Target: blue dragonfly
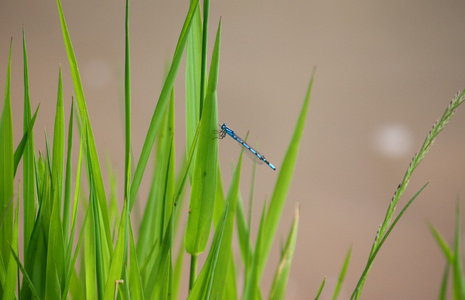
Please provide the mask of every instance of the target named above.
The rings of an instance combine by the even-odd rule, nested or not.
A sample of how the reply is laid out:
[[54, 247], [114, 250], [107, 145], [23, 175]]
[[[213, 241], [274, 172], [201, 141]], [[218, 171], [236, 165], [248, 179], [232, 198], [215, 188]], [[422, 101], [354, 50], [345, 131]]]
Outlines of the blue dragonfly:
[[276, 167], [271, 163], [261, 154], [249, 145], [242, 139], [235, 134], [235, 132], [224, 123], [220, 126], [219, 134], [219, 138], [222, 139], [227, 135], [228, 135], [232, 138], [238, 142], [249, 151], [258, 159], [256, 163], [264, 163], [268, 165], [271, 169], [276, 170]]

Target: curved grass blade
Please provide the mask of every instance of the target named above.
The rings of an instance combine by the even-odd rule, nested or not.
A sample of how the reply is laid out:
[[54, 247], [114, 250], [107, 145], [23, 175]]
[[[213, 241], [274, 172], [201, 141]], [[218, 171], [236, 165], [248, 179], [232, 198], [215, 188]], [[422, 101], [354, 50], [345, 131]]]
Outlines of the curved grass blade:
[[131, 186], [131, 197], [130, 210], [132, 209], [135, 197], [137, 194], [149, 156], [157, 134], [173, 88], [175, 80], [181, 61], [191, 24], [194, 13], [198, 5], [198, 0], [192, 1], [182, 29], [169, 71], [158, 100], [157, 105], [153, 114], [139, 160], [136, 168]]
[[380, 241], [375, 248], [373, 253], [371, 254], [364, 270], [351, 296], [351, 299], [357, 299], [360, 295], [361, 290], [363, 286], [363, 282], [365, 281], [372, 264], [373, 264], [375, 258], [384, 243], [391, 232], [395, 226], [407, 209], [428, 184], [427, 182], [426, 184], [422, 186], [420, 190], [410, 199], [398, 215], [394, 220], [391, 225], [387, 230], [384, 235], [380, 240]]
[[281, 217], [282, 209], [287, 197], [296, 163], [300, 143], [303, 133], [313, 83], [314, 73], [313, 73], [309, 84], [305, 98], [293, 135], [292, 139], [289, 145], [275, 186], [266, 217], [265, 226], [266, 230], [263, 237], [262, 253], [258, 266], [258, 274], [260, 279], [262, 276], [274, 238]]
[[437, 243], [446, 257], [448, 264], [452, 264], [454, 259], [454, 254], [452, 250], [437, 229], [431, 224], [429, 224], [430, 230]]
[[23, 276], [23, 284], [25, 283], [29, 288], [32, 292], [33, 296], [38, 299], [40, 298], [28, 274], [21, 262], [17, 254], [14, 250], [12, 246], [10, 245], [11, 252], [13, 257], [16, 261], [17, 264]]
[[286, 289], [290, 271], [291, 264], [294, 252], [297, 239], [297, 235], [299, 219], [299, 209], [300, 208], [296, 207], [294, 219], [285, 247], [282, 254], [281, 260], [276, 271], [274, 279], [270, 293], [269, 299], [277, 300], [286, 298]]
[[27, 128], [21, 140], [14, 153], [14, 175], [16, 174], [17, 168], [21, 159], [23, 156], [25, 152], [29, 139], [33, 138], [32, 133], [33, 135], [33, 128], [35, 121], [40, 105], [39, 105], [36, 110], [32, 118], [29, 123]]
[[99, 163], [97, 151], [88, 113], [83, 89], [77, 63], [72, 44], [62, 9], [60, 0], [57, 0], [57, 4], [60, 20], [63, 36], [71, 72], [78, 107], [82, 124], [82, 128], [86, 133], [84, 136], [88, 151], [85, 152], [89, 163], [92, 167], [94, 186], [96, 197], [99, 203], [98, 208], [98, 213], [102, 216], [99, 219], [102, 230], [101, 240], [105, 247], [105, 252], [110, 252], [112, 247], [109, 218], [107, 208], [106, 197], [100, 165]]
[[322, 282], [315, 298], [315, 300], [318, 300], [320, 296], [325, 285], [326, 278], [325, 276]]

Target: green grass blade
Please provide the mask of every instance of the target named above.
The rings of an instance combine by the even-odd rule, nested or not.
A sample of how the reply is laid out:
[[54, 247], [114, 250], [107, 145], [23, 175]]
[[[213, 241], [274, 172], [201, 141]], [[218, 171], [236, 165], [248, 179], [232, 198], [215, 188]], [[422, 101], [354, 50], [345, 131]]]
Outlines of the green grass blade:
[[198, 0], [196, 0], [191, 2], [190, 7], [183, 26], [178, 42], [169, 71], [164, 84], [154, 112], [149, 127], [139, 160], [136, 168], [131, 186], [131, 197], [130, 210], [132, 209], [135, 197], [137, 194], [152, 148], [155, 138], [157, 134], [172, 91], [178, 70], [182, 59], [183, 53], [192, 21], [194, 13], [198, 5]]
[[[62, 299], [67, 299], [68, 294], [68, 290], [70, 289], [71, 282], [73, 275], [75, 272], [74, 266], [80, 249], [81, 249], [81, 245], [83, 240], [85, 227], [86, 227], [87, 221], [89, 215], [89, 211], [88, 209], [86, 213], [82, 224], [81, 229], [79, 236], [78, 241], [72, 260], [70, 260], [68, 269], [66, 274], [65, 285], [62, 295]], [[72, 244], [70, 243], [70, 244], [72, 248]], [[75, 299], [74, 296], [73, 299]]]
[[[10, 86], [11, 70], [11, 58], [12, 40], [10, 46], [8, 65], [5, 88], [5, 95], [2, 113], [0, 121], [0, 166], [3, 166], [0, 170], [0, 217], [4, 218], [0, 228], [0, 260], [3, 260], [3, 265], [7, 267], [10, 255], [10, 249], [9, 244], [12, 240], [13, 228], [13, 209], [8, 209], [9, 203], [13, 196], [14, 163], [13, 146], [13, 130], [11, 104]], [[3, 293], [0, 286], [0, 292]]]
[[85, 231], [84, 259], [83, 259], [85, 275], [84, 274], [86, 295], [85, 299], [91, 299], [89, 300], [97, 299], [97, 288], [96, 281], [97, 283], [96, 272], [96, 254], [95, 237], [94, 230], [95, 224], [93, 217], [93, 205], [89, 205], [88, 210], [90, 210], [86, 213], [90, 215]]
[[129, 30], [129, 0], [126, 0], [126, 9], [125, 32], [125, 163], [124, 196], [125, 201], [131, 201], [127, 198], [129, 197], [130, 181], [131, 171], [130, 167], [131, 145], [131, 84], [130, 61], [130, 53]]
[[7, 268], [7, 273], [5, 285], [3, 287], [3, 299], [16, 299], [15, 291], [17, 278], [18, 266], [16, 261], [14, 257], [14, 253], [18, 252], [18, 227], [19, 195], [19, 190], [18, 192], [16, 210], [15, 218], [13, 228], [13, 234], [11, 244], [11, 249], [9, 261]]
[[23, 156], [25, 152], [26, 146], [27, 145], [30, 138], [32, 138], [33, 127], [34, 125], [38, 110], [40, 106], [38, 106], [33, 117], [30, 121], [26, 130], [21, 140], [14, 153], [14, 175], [16, 175], [17, 168], [21, 159]]
[[297, 236], [299, 219], [299, 209], [297, 206], [295, 213], [294, 220], [283, 251], [282, 255], [281, 260], [276, 271], [269, 298], [275, 300], [281, 299], [285, 299], [286, 293], [286, 289], [290, 271], [291, 264], [293, 257], [295, 246], [297, 240]]
[[361, 291], [363, 287], [363, 282], [365, 281], [369, 271], [379, 251], [389, 235], [392, 231], [397, 223], [409, 207], [418, 196], [426, 187], [429, 184], [427, 183], [422, 186], [418, 192], [410, 199], [398, 215], [394, 220], [391, 225], [380, 239], [380, 241], [377, 245], [374, 251], [370, 256], [367, 263], [365, 268], [351, 296], [351, 299], [359, 299]]
[[56, 202], [53, 206], [48, 237], [47, 260], [45, 295], [45, 299], [60, 299], [62, 288], [61, 283], [64, 283], [64, 248], [62, 236], [62, 230], [60, 216], [60, 211]]
[[[232, 242], [234, 227], [234, 223], [236, 212], [237, 201], [239, 192], [240, 179], [242, 162], [243, 151], [241, 151], [240, 157], [235, 171], [233, 177], [228, 194], [226, 199], [226, 203], [229, 207], [226, 217], [226, 222], [222, 240], [220, 246], [216, 268], [214, 271], [212, 290], [212, 294], [214, 298], [222, 299], [227, 287], [233, 283], [229, 281], [225, 284], [227, 278], [230, 273], [230, 269], [233, 270], [234, 264], [232, 249]], [[225, 294], [229, 297], [233, 298], [233, 295]], [[235, 286], [233, 290], [237, 290]]]
[[112, 247], [109, 219], [107, 208], [106, 197], [100, 165], [99, 163], [97, 151], [88, 113], [83, 89], [77, 63], [72, 44], [62, 9], [60, 0], [57, 0], [57, 4], [63, 36], [71, 72], [77, 103], [79, 110], [83, 128], [87, 134], [84, 135], [88, 150], [86, 152], [87, 158], [92, 167], [95, 193], [99, 202], [98, 208], [98, 212], [101, 216], [101, 223], [99, 226], [103, 227], [102, 236], [100, 237], [105, 247], [105, 251], [109, 252]]
[[134, 239], [131, 222], [127, 222], [130, 230], [130, 238], [129, 236], [130, 248], [129, 270], [128, 274], [129, 278], [130, 294], [132, 299], [138, 299], [143, 300], [145, 299], [143, 291], [141, 278], [141, 274], [137, 257], [136, 252], [136, 248], [134, 243]]
[[431, 224], [429, 224], [430, 230], [437, 243], [441, 249], [445, 256], [449, 264], [452, 264], [454, 259], [454, 254], [452, 250], [437, 229]]
[[[68, 133], [67, 154], [66, 158], [65, 179], [64, 195], [63, 206], [63, 225], [64, 241], [65, 245], [69, 245], [67, 244], [74, 239], [74, 231], [70, 236], [70, 218], [72, 217], [71, 212], [71, 179], [72, 181], [71, 168], [72, 154], [73, 138], [74, 102], [71, 102], [70, 117], [68, 127]], [[80, 181], [80, 175], [81, 159], [80, 157], [78, 167], [79, 171], [77, 175]], [[76, 190], [79, 191], [79, 186], [76, 184]], [[80, 152], [79, 155], [81, 157], [82, 152]], [[71, 253], [67, 252], [67, 256]]]
[[446, 300], [447, 298], [447, 288], [449, 276], [450, 268], [450, 263], [448, 262], [447, 261], [446, 266], [443, 275], [441, 283], [441, 286], [438, 298], [438, 300]]
[[208, 36], [208, 30], [209, 12], [210, 0], [204, 0], [203, 5], [203, 24], [202, 31], [203, 29], [202, 36], [202, 47], [201, 70], [201, 77], [200, 96], [199, 111], [202, 115], [203, 111], [204, 98], [206, 71], [207, 67], [207, 58]]
[[312, 75], [305, 98], [294, 132], [292, 139], [290, 143], [281, 168], [269, 206], [266, 218], [266, 232], [264, 233], [263, 246], [263, 250], [259, 264], [259, 278], [263, 273], [264, 269], [274, 238], [275, 233], [280, 220], [282, 211], [290, 186], [297, 158], [300, 143], [303, 133], [313, 82], [314, 75]]
[[457, 300], [465, 299], [465, 284], [461, 254], [462, 256], [461, 245], [461, 238], [460, 240], [461, 234], [460, 225], [461, 221], [460, 212], [460, 203], [461, 202], [457, 201], [456, 208], [456, 220], [454, 252], [454, 258], [452, 266], [453, 282], [453, 298]]
[[338, 299], [339, 294], [343, 284], [344, 280], [348, 267], [351, 255], [352, 249], [352, 247], [350, 247], [348, 251], [342, 268], [338, 278], [338, 281], [335, 288], [332, 299], [334, 300]]
[[215, 232], [206, 262], [203, 266], [201, 271], [191, 290], [187, 299], [189, 300], [206, 299], [204, 300], [210, 299], [212, 289], [214, 273], [216, 268], [216, 264], [218, 260], [218, 257], [223, 236], [226, 225], [226, 219], [229, 209], [229, 205], [225, 205], [222, 217], [218, 223]]
[[325, 276], [322, 282], [315, 298], [315, 300], [318, 300], [322, 292], [325, 285], [326, 278]]
[[[29, 240], [31, 236], [34, 224], [36, 214], [35, 199], [34, 170], [34, 137], [32, 129], [28, 136], [23, 155], [23, 223], [24, 233], [23, 237], [24, 243], [24, 256], [26, 255], [29, 244]], [[31, 121], [33, 123], [31, 119], [32, 114], [29, 91], [29, 86], [28, 63], [26, 44], [25, 33], [24, 26], [23, 29], [23, 53], [24, 75], [24, 124], [23, 122], [24, 133], [28, 132]]]
[[248, 223], [245, 216], [242, 198], [241, 198], [239, 194], [239, 198], [237, 202], [237, 214], [236, 212], [237, 226], [238, 237], [241, 253], [241, 254], [245, 269], [248, 270], [250, 266], [250, 259], [252, 256], [252, 248], [250, 238], [250, 228], [248, 227]]
[[[202, 60], [201, 56], [202, 52], [202, 25], [200, 9], [196, 9], [194, 13], [190, 33], [189, 31], [186, 49], [186, 72], [185, 76], [186, 88], [185, 96], [186, 100], [186, 153], [189, 153], [189, 146], [193, 144], [200, 118], [200, 87], [206, 83], [201, 82], [201, 76], [202, 68], [201, 66]], [[195, 152], [194, 154], [194, 162], [195, 160]]]
[[195, 256], [204, 251], [208, 240], [212, 220], [216, 190], [216, 186], [218, 162], [218, 140], [213, 137], [218, 124], [217, 117], [217, 89], [219, 65], [220, 36], [221, 28], [221, 22], [220, 22], [212, 58], [208, 88], [200, 129], [199, 140], [195, 165], [189, 208], [189, 213], [185, 238], [186, 251]]
[[[170, 102], [169, 109], [165, 111], [165, 115], [161, 124], [155, 157], [156, 165], [151, 188], [141, 224], [139, 230], [139, 237], [137, 245], [138, 260], [147, 264], [144, 265], [150, 266], [154, 263], [157, 256], [159, 248], [153, 246], [162, 241], [166, 230], [173, 205], [174, 191], [174, 137], [174, 95], [173, 93]], [[149, 275], [144, 272], [146, 270], [150, 271], [150, 267], [147, 269], [143, 268], [143, 275], [146, 279]], [[155, 249], [153, 255], [150, 254], [151, 249]]]
[[250, 270], [247, 270], [246, 273], [244, 293], [243, 300], [252, 300], [261, 297], [259, 287], [260, 276], [259, 273], [259, 267], [260, 261], [264, 258], [260, 257], [263, 255], [263, 240], [265, 233], [267, 229], [265, 226], [266, 222], [266, 201], [262, 210], [262, 212], [256, 242], [254, 255], [251, 260]]
[[125, 237], [127, 222], [126, 214], [128, 209], [126, 201], [121, 215], [121, 220], [118, 231], [118, 237], [116, 243], [115, 249], [112, 256], [110, 267], [106, 280], [105, 291], [104, 295], [106, 300], [111, 300], [116, 297], [114, 287], [116, 281], [121, 279], [122, 275], [123, 265], [124, 261], [125, 243], [126, 237]]
[[32, 292], [34, 297], [38, 299], [40, 297], [39, 296], [27, 272], [21, 262], [17, 254], [14, 250], [12, 246], [10, 244], [10, 247], [12, 255], [16, 262], [23, 276], [23, 285], [27, 284], [29, 288]]
[[54, 204], [58, 205], [59, 212], [61, 213], [61, 209], [63, 185], [63, 172], [64, 168], [63, 164], [64, 160], [64, 146], [65, 142], [64, 133], [65, 128], [64, 115], [63, 96], [62, 75], [61, 68], [60, 66], [59, 73], [57, 100], [55, 122], [54, 130], [53, 147], [52, 175], [52, 184], [54, 192], [54, 198], [57, 198]]

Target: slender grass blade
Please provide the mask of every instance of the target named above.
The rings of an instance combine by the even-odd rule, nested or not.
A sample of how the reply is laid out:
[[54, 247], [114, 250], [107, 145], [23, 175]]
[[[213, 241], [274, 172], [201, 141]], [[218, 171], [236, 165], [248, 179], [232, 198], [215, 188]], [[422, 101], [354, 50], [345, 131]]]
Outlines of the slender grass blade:
[[291, 263], [293, 258], [297, 237], [299, 218], [299, 209], [297, 206], [295, 213], [294, 220], [285, 245], [280, 262], [276, 271], [269, 297], [269, 299], [277, 300], [286, 298], [286, 289], [289, 276]]
[[273, 193], [266, 217], [266, 221], [265, 225], [266, 229], [264, 233], [263, 244], [261, 259], [259, 263], [259, 277], [262, 276], [266, 263], [274, 238], [275, 233], [281, 217], [282, 209], [286, 200], [290, 186], [296, 162], [301, 139], [302, 137], [312, 88], [314, 75], [312, 75], [305, 98], [294, 132], [292, 139], [288, 147]]

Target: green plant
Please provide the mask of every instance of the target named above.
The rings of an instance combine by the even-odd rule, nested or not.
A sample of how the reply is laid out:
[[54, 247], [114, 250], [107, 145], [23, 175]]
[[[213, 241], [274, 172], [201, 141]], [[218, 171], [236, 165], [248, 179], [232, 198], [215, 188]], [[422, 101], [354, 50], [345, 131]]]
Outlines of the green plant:
[[[73, 82], [75, 98], [69, 116], [67, 141], [65, 137], [65, 116], [61, 69], [58, 76], [58, 91], [52, 147], [48, 144], [44, 153], [35, 154], [33, 127], [37, 111], [32, 117], [28, 86], [28, 68], [25, 35], [23, 31], [24, 71], [24, 135], [14, 154], [10, 88], [11, 43], [3, 108], [0, 126], [0, 196], [0, 293], [3, 299], [55, 299], [68, 298], [70, 294], [73, 299], [166, 299], [177, 298], [185, 249], [191, 256], [189, 299], [238, 298], [239, 291], [236, 281], [236, 264], [232, 255], [232, 237], [236, 218], [245, 276], [243, 291], [245, 299], [262, 298], [260, 283], [289, 189], [305, 122], [313, 79], [309, 85], [307, 94], [269, 204], [263, 207], [262, 217], [255, 246], [252, 247], [250, 219], [246, 219], [239, 191], [242, 154], [239, 158], [228, 193], [224, 195], [218, 159], [218, 140], [211, 137], [217, 128], [217, 93], [221, 32], [221, 20], [218, 26], [209, 72], [207, 77], [207, 31], [209, 19], [209, 1], [204, 1], [202, 16], [199, 1], [191, 1], [185, 21], [139, 157], [131, 153], [131, 85], [129, 29], [129, 1], [126, 2], [125, 69], [125, 144], [124, 201], [122, 210], [115, 216], [109, 213], [109, 207], [117, 207], [116, 199], [107, 197], [98, 154], [75, 55], [60, 1], [56, 1]], [[174, 83], [186, 48], [186, 119], [187, 145], [185, 159], [176, 173], [175, 164]], [[298, 228], [298, 209], [279, 263], [270, 293], [272, 299], [284, 298]], [[138, 202], [138, 192], [150, 156], [154, 152], [156, 163], [154, 168], [148, 200], [140, 226], [134, 229], [130, 211]], [[180, 210], [184, 203], [183, 194], [190, 182], [189, 214], [185, 231], [179, 226]], [[18, 211], [24, 209], [24, 259], [18, 257]], [[23, 192], [14, 196], [15, 173], [21, 158], [23, 159]], [[198, 255], [208, 250], [207, 259], [198, 272]], [[80, 145], [73, 145], [73, 127], [77, 123]], [[73, 149], [78, 151], [79, 159], [74, 172], [71, 159]], [[81, 187], [81, 176], [88, 181], [88, 193]], [[207, 249], [212, 223], [214, 228], [214, 235]], [[84, 213], [81, 223], [77, 217], [80, 207]], [[182, 241], [179, 247], [175, 245], [180, 236]], [[134, 173], [130, 169], [133, 162], [136, 166]], [[80, 266], [75, 266], [79, 256]]]

